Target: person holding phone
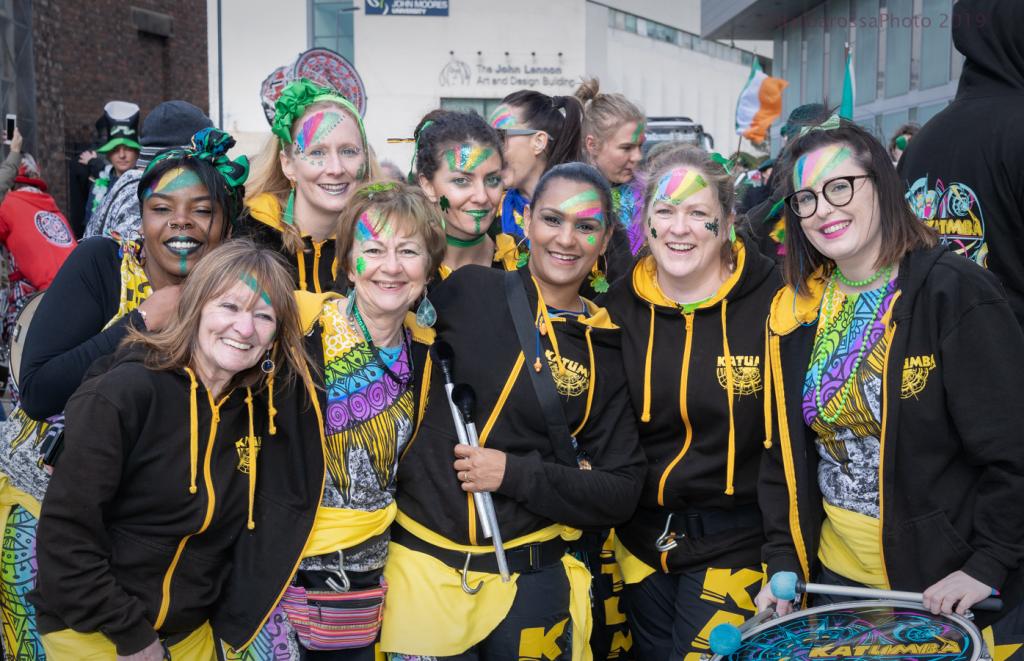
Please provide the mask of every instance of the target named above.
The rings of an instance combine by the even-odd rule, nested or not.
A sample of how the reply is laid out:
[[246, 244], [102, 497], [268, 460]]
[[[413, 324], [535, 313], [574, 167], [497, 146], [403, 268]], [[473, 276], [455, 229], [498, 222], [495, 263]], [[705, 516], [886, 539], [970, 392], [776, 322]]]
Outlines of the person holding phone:
[[[15, 125], [10, 131], [6, 130], [11, 126], [5, 127], [3, 143], [10, 144], [10, 151], [0, 166], [0, 198], [2, 198], [10, 189], [17, 174], [21, 159], [21, 153], [23, 142], [23, 138], [20, 132]], [[7, 124], [12, 125], [14, 121], [8, 121]], [[8, 116], [9, 119], [13, 119], [13, 116]]]

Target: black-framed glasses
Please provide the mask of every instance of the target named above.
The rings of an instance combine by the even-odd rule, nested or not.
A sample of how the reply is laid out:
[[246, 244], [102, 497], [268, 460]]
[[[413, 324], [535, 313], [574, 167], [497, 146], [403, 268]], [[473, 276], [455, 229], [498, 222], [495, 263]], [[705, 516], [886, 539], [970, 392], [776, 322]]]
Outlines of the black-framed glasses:
[[[828, 180], [823, 184], [821, 194], [829, 204], [835, 207], [843, 207], [850, 203], [856, 190], [855, 181], [874, 177], [870, 174], [857, 175], [836, 177]], [[786, 203], [795, 215], [801, 218], [807, 218], [817, 213], [819, 194], [809, 188], [799, 190], [786, 197]]]

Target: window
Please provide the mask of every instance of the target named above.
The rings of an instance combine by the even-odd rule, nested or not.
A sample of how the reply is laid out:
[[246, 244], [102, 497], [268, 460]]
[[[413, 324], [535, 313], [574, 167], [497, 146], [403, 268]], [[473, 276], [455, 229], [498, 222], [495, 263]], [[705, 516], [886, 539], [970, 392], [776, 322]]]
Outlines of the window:
[[804, 25], [804, 38], [806, 45], [806, 67], [805, 86], [803, 97], [807, 102], [821, 102], [824, 97], [823, 81], [824, 73], [824, 6], [820, 5], [815, 9], [805, 14], [806, 21]]
[[440, 105], [441, 109], [460, 111], [475, 112], [486, 120], [500, 104], [502, 99], [449, 98], [441, 98]]
[[14, 29], [13, 4], [12, 0], [0, 0], [0, 116], [9, 113], [15, 114], [17, 108], [15, 91], [14, 46]]
[[886, 27], [885, 96], [889, 98], [906, 94], [910, 89], [910, 80], [912, 37], [914, 21], [913, 16], [913, 0], [887, 0], [888, 20]]
[[826, 8], [827, 16], [827, 26], [829, 45], [827, 100], [832, 105], [837, 105], [841, 102], [843, 81], [845, 76], [846, 50], [846, 44], [850, 41], [849, 32], [850, 6], [849, 0], [829, 0]]
[[351, 62], [354, 62], [354, 33], [353, 14], [356, 9], [353, 0], [330, 1], [320, 0], [310, 0], [311, 27], [311, 47], [318, 47], [327, 48], [338, 53]]
[[923, 125], [935, 115], [947, 106], [947, 102], [942, 102], [925, 106], [920, 106], [917, 110], [917, 123], [923, 126]]
[[950, 22], [948, 18], [952, 12], [951, 0], [923, 0], [921, 21], [921, 59], [920, 88], [925, 89], [946, 84], [950, 78], [950, 68], [952, 39]]
[[854, 15], [859, 21], [855, 31], [855, 53], [856, 103], [860, 105], [875, 101], [877, 96], [879, 31], [877, 26], [863, 25], [864, 17], [877, 17], [879, 10], [879, 0], [856, 0]]
[[790, 21], [784, 29], [785, 49], [786, 53], [783, 78], [790, 83], [784, 91], [785, 108], [794, 109], [802, 104], [801, 97], [802, 54], [801, 27], [799, 21]]
[[879, 138], [882, 143], [887, 146], [889, 141], [900, 127], [909, 122], [909, 110], [904, 110], [886, 114], [881, 116], [881, 134]]

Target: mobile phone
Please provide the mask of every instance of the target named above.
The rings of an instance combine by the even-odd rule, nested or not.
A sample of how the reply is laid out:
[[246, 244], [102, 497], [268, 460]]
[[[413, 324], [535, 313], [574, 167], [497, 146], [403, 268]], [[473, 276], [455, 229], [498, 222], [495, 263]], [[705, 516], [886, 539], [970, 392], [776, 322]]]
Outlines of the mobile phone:
[[12, 114], [7, 114], [5, 120], [6, 139], [4, 140], [4, 144], [10, 144], [13, 138], [16, 125], [16, 115]]

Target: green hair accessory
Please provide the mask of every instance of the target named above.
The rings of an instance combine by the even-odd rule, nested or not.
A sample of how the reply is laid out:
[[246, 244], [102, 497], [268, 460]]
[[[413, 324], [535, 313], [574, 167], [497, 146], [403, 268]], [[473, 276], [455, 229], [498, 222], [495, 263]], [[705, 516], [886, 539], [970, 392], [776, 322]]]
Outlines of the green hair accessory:
[[368, 152], [365, 130], [359, 111], [350, 101], [330, 88], [319, 86], [307, 79], [303, 78], [287, 84], [276, 103], [274, 119], [272, 123], [272, 133], [280, 139], [282, 144], [292, 144], [292, 126], [305, 112], [312, 105], [321, 101], [329, 101], [342, 107], [354, 118], [359, 129], [364, 152]]
[[732, 160], [726, 158], [721, 154], [717, 152], [710, 153], [711, 160], [722, 166], [726, 173], [731, 176], [733, 164]]
[[822, 131], [834, 130], [841, 128], [841, 122], [838, 114], [833, 113], [829, 118], [819, 124], [815, 125], [805, 126], [800, 129], [799, 137], [802, 137], [808, 133], [821, 130]]

